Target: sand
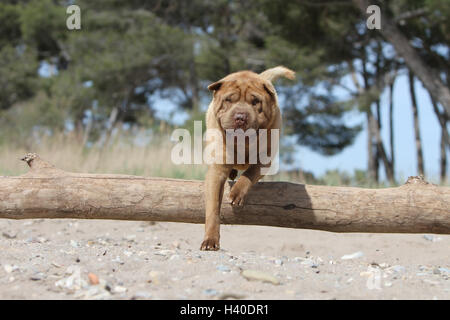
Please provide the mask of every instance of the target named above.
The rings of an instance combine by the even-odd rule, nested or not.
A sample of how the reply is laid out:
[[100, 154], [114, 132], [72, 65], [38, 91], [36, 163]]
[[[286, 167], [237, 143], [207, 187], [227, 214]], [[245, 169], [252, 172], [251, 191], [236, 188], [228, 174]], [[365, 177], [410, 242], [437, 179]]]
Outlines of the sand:
[[198, 250], [203, 236], [203, 226], [194, 224], [88, 220], [0, 220], [0, 299], [450, 299], [450, 235], [400, 234], [341, 234], [318, 231], [254, 226], [221, 226], [221, 250], [217, 252], [203, 252]]

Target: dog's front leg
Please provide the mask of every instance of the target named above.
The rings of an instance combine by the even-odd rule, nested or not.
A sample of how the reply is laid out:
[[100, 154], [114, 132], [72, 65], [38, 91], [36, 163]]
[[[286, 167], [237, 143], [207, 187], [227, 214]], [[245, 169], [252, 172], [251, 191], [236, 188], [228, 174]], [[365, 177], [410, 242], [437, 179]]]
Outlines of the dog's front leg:
[[252, 185], [259, 181], [263, 176], [261, 173], [261, 168], [262, 166], [258, 164], [254, 164], [249, 167], [239, 178], [233, 186], [230, 192], [229, 197], [233, 206], [243, 206], [244, 200], [250, 189]]
[[220, 233], [220, 210], [224, 189], [225, 182], [232, 169], [226, 166], [215, 165], [211, 165], [208, 169], [206, 177], [205, 186], [206, 216], [205, 214], [205, 233], [204, 240], [201, 245], [200, 250], [218, 250], [220, 247], [219, 243]]

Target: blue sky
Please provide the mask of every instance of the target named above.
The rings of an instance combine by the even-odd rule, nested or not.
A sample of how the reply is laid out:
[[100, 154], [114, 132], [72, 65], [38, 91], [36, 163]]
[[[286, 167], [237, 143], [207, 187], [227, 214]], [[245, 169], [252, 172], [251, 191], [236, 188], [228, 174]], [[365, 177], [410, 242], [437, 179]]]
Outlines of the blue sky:
[[[396, 178], [401, 182], [411, 175], [417, 175], [417, 165], [410, 94], [407, 76], [403, 75], [398, 77], [395, 84], [394, 97], [394, 141], [396, 162], [395, 166]], [[296, 158], [300, 166], [305, 170], [311, 171], [319, 176], [328, 170], [337, 169], [351, 172], [355, 169], [367, 169], [367, 132], [365, 116], [361, 114], [353, 113], [346, 120], [351, 123], [358, 122], [364, 124], [364, 129], [358, 136], [353, 145], [343, 150], [340, 154], [329, 157], [322, 156], [303, 147], [299, 147], [299, 152]], [[416, 80], [415, 86], [416, 90], [420, 124], [425, 166], [425, 170], [428, 180], [435, 182], [439, 181], [440, 136], [441, 130], [433, 109], [428, 93], [423, 87], [420, 81]], [[386, 90], [382, 96], [382, 136], [388, 153], [389, 152], [388, 109], [388, 95]], [[384, 178], [384, 171], [380, 170], [381, 177]], [[450, 175], [450, 170], [447, 166], [447, 174]], [[450, 159], [450, 154], [447, 150], [447, 155]]]

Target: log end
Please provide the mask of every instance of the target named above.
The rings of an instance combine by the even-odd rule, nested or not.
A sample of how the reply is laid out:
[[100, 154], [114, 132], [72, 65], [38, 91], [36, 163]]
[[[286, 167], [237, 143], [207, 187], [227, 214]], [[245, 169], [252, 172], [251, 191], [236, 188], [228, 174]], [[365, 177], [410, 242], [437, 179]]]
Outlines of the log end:
[[418, 175], [420, 176], [412, 176], [408, 177], [407, 181], [405, 182], [404, 186], [411, 186], [415, 185], [420, 186], [433, 186], [433, 184], [428, 182], [425, 180], [423, 175]]
[[41, 159], [38, 154], [34, 153], [27, 153], [25, 156], [20, 159], [21, 160], [26, 162], [32, 171], [44, 169], [50, 169], [57, 170], [53, 165]]
[[39, 157], [36, 153], [27, 153], [27, 154], [19, 160], [24, 161], [28, 164], [29, 167], [32, 167], [32, 163], [36, 158], [40, 158]]

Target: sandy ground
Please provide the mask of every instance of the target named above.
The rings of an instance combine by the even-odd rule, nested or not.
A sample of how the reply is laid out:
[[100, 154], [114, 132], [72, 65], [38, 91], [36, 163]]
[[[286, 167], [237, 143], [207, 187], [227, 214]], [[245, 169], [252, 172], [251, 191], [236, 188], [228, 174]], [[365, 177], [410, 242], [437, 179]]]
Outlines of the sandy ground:
[[339, 234], [317, 231], [251, 226], [222, 226], [222, 249], [217, 252], [202, 252], [198, 250], [203, 234], [203, 226], [190, 224], [87, 220], [0, 220], [0, 299], [7, 299], [381, 299], [450, 299], [450, 236], [413, 234]]

